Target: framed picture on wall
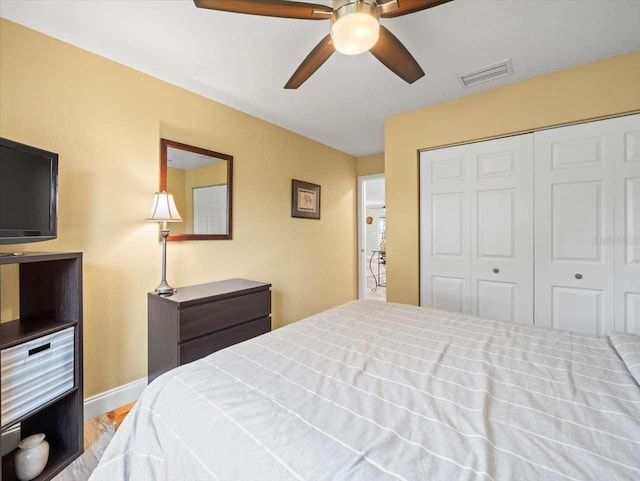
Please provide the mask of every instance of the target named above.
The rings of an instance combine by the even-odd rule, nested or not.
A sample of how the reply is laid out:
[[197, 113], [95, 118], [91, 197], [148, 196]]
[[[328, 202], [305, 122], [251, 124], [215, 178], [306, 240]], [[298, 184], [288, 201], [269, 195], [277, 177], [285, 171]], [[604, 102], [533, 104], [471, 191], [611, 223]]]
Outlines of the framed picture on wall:
[[292, 181], [292, 200], [291, 215], [292, 217], [312, 219], [320, 219], [321, 201], [321, 187], [322, 186], [294, 179]]

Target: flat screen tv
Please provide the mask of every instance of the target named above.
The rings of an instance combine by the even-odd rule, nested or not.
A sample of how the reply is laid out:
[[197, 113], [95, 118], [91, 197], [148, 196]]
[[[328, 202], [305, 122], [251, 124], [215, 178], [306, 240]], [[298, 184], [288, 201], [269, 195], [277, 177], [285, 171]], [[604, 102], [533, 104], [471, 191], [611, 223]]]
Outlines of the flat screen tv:
[[16, 244], [49, 240], [57, 238], [57, 193], [58, 156], [59, 155], [0, 137], [0, 244]]

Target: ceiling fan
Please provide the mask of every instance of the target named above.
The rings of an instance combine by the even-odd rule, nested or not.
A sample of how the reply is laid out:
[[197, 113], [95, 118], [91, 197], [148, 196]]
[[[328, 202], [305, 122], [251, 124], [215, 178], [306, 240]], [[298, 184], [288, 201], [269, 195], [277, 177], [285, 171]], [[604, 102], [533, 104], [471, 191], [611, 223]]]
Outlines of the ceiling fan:
[[255, 15], [310, 20], [331, 20], [331, 31], [314, 48], [303, 61], [285, 85], [284, 89], [296, 89], [306, 81], [336, 50], [346, 55], [355, 55], [369, 51], [383, 64], [402, 79], [411, 84], [425, 75], [421, 67], [401, 42], [386, 28], [379, 23], [379, 18], [392, 18], [416, 12], [448, 2], [452, 0], [333, 0], [333, 8], [326, 5], [284, 0], [194, 0], [196, 6], [200, 8]]

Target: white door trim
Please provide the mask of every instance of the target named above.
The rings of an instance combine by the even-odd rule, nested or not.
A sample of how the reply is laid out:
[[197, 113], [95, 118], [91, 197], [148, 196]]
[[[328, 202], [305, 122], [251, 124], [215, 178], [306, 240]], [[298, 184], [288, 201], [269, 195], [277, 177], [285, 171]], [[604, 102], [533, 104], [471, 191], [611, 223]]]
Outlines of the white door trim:
[[365, 196], [365, 191], [364, 187], [366, 181], [373, 180], [385, 179], [385, 173], [377, 174], [361, 176], [358, 176], [358, 186], [357, 190], [358, 204], [357, 220], [358, 238], [357, 256], [358, 260], [358, 299], [365, 299], [366, 289], [366, 271], [367, 265], [363, 257], [364, 249], [364, 241], [365, 223], [366, 221], [364, 216]]

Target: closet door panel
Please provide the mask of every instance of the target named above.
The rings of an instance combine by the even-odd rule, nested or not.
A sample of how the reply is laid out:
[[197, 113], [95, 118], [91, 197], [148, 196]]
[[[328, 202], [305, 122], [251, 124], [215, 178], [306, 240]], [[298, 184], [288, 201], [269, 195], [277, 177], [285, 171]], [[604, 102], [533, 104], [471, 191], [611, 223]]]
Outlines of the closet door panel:
[[515, 253], [516, 233], [515, 229], [517, 193], [514, 189], [496, 189], [492, 190], [477, 191], [477, 221], [478, 225], [477, 240], [477, 258], [482, 259], [514, 259]]
[[[485, 179], [498, 177], [515, 175], [517, 172], [517, 151], [512, 150], [508, 150], [504, 152], [496, 152], [477, 155], [477, 179]], [[499, 142], [503, 142], [503, 140], [499, 140]]]
[[423, 152], [420, 157], [420, 246], [421, 277], [420, 294], [420, 305], [447, 310], [470, 313], [469, 295], [470, 286], [469, 271], [469, 204], [470, 188], [468, 178], [468, 153], [465, 145], [446, 149]]
[[461, 312], [466, 312], [467, 305], [466, 298], [466, 294], [467, 288], [466, 284], [467, 280], [463, 278], [450, 277], [435, 275], [430, 276], [431, 292], [431, 307], [450, 311]]
[[616, 281], [615, 298], [615, 329], [640, 335], [640, 115], [618, 118], [614, 120], [618, 126], [620, 150], [616, 164], [616, 229], [614, 241], [616, 251], [615, 260]]
[[552, 286], [551, 290], [552, 302], [552, 313], [553, 317], [552, 322], [552, 326], [556, 328], [588, 333], [601, 332], [605, 329], [604, 320], [603, 290], [597, 289], [590, 289], [559, 286]]
[[533, 324], [533, 138], [531, 134], [527, 134], [473, 144], [473, 158], [470, 172], [473, 177], [471, 208], [471, 312], [482, 317]]
[[551, 248], [553, 261], [587, 262], [602, 262], [602, 252], [600, 243], [595, 241], [603, 236], [602, 223], [603, 186], [601, 181], [594, 182], [583, 182], [559, 183], [551, 185], [551, 204], [550, 209], [552, 217], [551, 221], [552, 237]]
[[431, 256], [451, 256], [460, 257], [464, 256], [463, 240], [465, 228], [464, 229], [465, 207], [465, 193], [456, 192], [448, 194], [433, 194], [431, 197], [431, 208], [432, 206], [431, 219], [432, 247]]
[[451, 158], [447, 155], [443, 160], [435, 160], [430, 163], [430, 167], [431, 173], [430, 182], [434, 184], [438, 184], [454, 182], [464, 182], [466, 178], [465, 173], [465, 167], [466, 161], [464, 157], [456, 158]]
[[477, 280], [476, 284], [477, 292], [477, 315], [483, 318], [507, 321], [517, 320], [519, 307], [518, 300], [518, 285], [514, 283], [485, 280]]
[[614, 328], [614, 248], [605, 241], [614, 234], [615, 201], [615, 161], [617, 154], [615, 127], [605, 121], [601, 121], [535, 132], [535, 255], [536, 261], [535, 284], [535, 324], [593, 334], [604, 334]]

